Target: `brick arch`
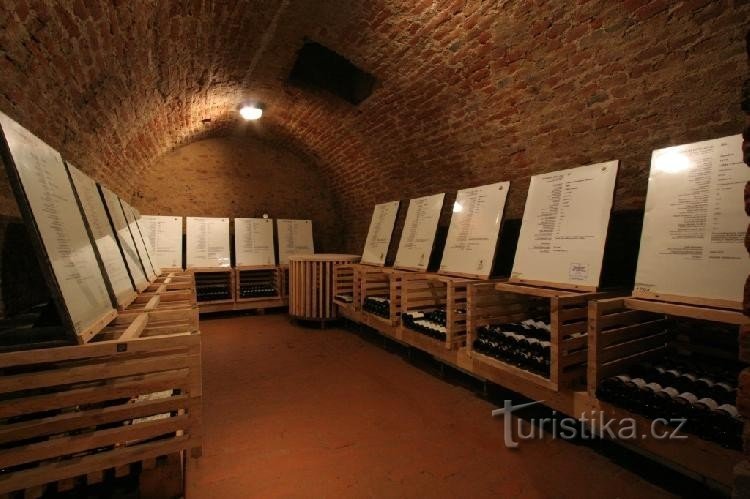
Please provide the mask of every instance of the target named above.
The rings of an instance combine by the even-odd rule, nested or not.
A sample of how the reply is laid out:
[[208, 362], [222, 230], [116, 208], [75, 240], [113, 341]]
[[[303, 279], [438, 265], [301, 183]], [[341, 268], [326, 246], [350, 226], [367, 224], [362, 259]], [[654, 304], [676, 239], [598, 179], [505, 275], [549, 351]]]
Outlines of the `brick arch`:
[[[72, 0], [63, 7], [49, 0], [18, 0], [0, 5], [0, 108], [13, 115], [96, 177], [117, 186], [125, 197], [133, 193], [139, 173], [173, 148], [204, 137], [245, 133], [307, 155], [324, 174], [346, 213], [347, 250], [359, 250], [373, 203], [505, 179], [514, 181], [508, 207], [512, 217], [521, 215], [527, 178], [533, 173], [615, 158], [624, 160], [616, 200], [617, 208], [641, 207], [644, 198], [649, 154], [653, 148], [740, 132], [743, 118], [735, 105], [744, 70], [744, 22], [750, 15], [750, 4], [734, 0], [669, 3], [658, 0], [563, 2], [544, 0], [509, 2], [403, 0], [175, 1], [171, 2]], [[284, 82], [305, 36], [329, 46], [380, 80], [374, 94], [356, 108], [327, 94], [297, 90]], [[267, 106], [267, 116], [257, 125], [238, 124], [235, 106], [245, 98], [259, 99]]]

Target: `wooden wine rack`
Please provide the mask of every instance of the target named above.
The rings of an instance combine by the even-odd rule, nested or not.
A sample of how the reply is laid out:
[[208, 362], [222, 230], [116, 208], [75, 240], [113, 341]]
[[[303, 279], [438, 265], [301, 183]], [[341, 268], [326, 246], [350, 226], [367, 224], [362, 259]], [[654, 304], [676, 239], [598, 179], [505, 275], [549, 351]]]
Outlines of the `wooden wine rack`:
[[[358, 269], [359, 264], [338, 264], [334, 266], [333, 285], [333, 300], [341, 313], [348, 315], [359, 310], [359, 299], [360, 285]], [[350, 302], [340, 298], [341, 295], [350, 296], [352, 301]]]
[[[371, 266], [362, 264], [357, 266], [360, 286], [359, 297], [359, 308], [362, 319], [365, 323], [385, 334], [399, 339], [397, 327], [400, 321], [402, 288], [403, 279], [404, 275], [413, 271], [400, 270], [392, 268]], [[390, 302], [388, 318], [381, 317], [364, 310], [363, 305], [367, 297], [375, 297], [388, 298]]]
[[446, 312], [446, 335], [445, 342], [435, 339], [407, 327], [404, 323], [402, 318], [399, 326], [401, 339], [406, 343], [413, 346], [423, 348], [431, 346], [449, 350], [455, 350], [465, 345], [468, 315], [468, 286], [478, 281], [472, 279], [446, 276], [432, 273], [409, 273], [403, 275], [401, 287], [401, 313], [416, 312], [426, 312], [443, 308]]
[[230, 305], [229, 311], [235, 302], [235, 287], [234, 283], [235, 275], [233, 268], [192, 268], [188, 270], [194, 275], [195, 281], [196, 295], [200, 295], [200, 289], [219, 285], [226, 286], [229, 294], [228, 298], [213, 300], [198, 301], [198, 305], [201, 312], [213, 312], [226, 310], [225, 305]]
[[[588, 301], [606, 297], [608, 293], [574, 291], [506, 282], [496, 283], [477, 283], [469, 286], [468, 304], [467, 352], [472, 360], [473, 368], [482, 372], [484, 376], [502, 385], [510, 378], [517, 378], [554, 392], [585, 385], [588, 340], [587, 335]], [[540, 315], [547, 315], [550, 326], [550, 373], [548, 377], [531, 372], [480, 353], [472, 349], [478, 327], [513, 322]]]
[[[603, 421], [631, 418], [639, 422], [639, 427], [646, 428], [653, 422], [649, 419], [596, 398], [596, 392], [601, 382], [608, 377], [624, 373], [633, 365], [663, 356], [666, 352], [677, 351], [684, 355], [719, 361], [739, 361], [738, 342], [740, 330], [747, 327], [750, 319], [737, 311], [627, 297], [593, 301], [589, 308], [588, 391], [578, 394], [578, 416], [585, 414], [589, 417], [600, 414]], [[680, 440], [641, 439], [634, 442], [637, 446], [672, 465], [725, 486], [732, 483], [732, 468], [742, 459], [742, 452], [724, 448], [713, 442], [689, 434], [688, 439]], [[706, 337], [701, 326], [706, 321], [727, 325], [728, 335]], [[696, 333], [688, 335], [670, 333], [667, 328], [676, 322], [685, 322], [698, 327], [690, 328]], [[750, 411], [738, 401], [737, 408], [745, 418], [750, 417]]]

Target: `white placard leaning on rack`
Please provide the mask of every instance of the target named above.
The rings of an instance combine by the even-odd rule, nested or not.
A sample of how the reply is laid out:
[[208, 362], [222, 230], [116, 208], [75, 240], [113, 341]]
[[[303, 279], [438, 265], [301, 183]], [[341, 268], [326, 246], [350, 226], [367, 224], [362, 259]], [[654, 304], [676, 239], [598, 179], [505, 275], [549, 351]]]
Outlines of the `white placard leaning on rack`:
[[433, 246], [440, 215], [444, 201], [445, 193], [433, 195], [417, 198], [410, 200], [403, 230], [401, 236], [395, 262], [393, 267], [411, 270], [427, 270]]
[[82, 207], [82, 208], [104, 268], [108, 280], [112, 289], [118, 307], [124, 307], [130, 304], [135, 296], [135, 290], [110, 223], [99, 191], [95, 181], [69, 163], [66, 164]]
[[132, 236], [134, 240], [136, 249], [149, 281], [154, 281], [157, 274], [152, 264], [144, 243], [142, 236], [138, 227], [137, 220], [134, 210], [128, 203], [121, 199], [120, 202]]
[[148, 280], [145, 274], [144, 269], [139, 259], [134, 240], [131, 233], [119, 199], [114, 193], [107, 188], [100, 185], [108, 214], [109, 213], [120, 248], [125, 257], [125, 261], [137, 290], [142, 292], [148, 285]]
[[305, 255], [314, 253], [314, 247], [312, 225], [312, 220], [307, 220], [277, 219], [278, 230], [279, 252], [279, 264], [289, 264], [289, 255]]
[[386, 202], [388, 203], [377, 204], [374, 208], [361, 260], [361, 263], [379, 266], [383, 266], [388, 252], [397, 215], [399, 206], [399, 201]]
[[157, 276], [161, 275], [162, 270], [161, 269], [156, 258], [156, 254], [152, 244], [151, 240], [146, 231], [145, 225], [141, 214], [135, 207], [131, 207], [135, 217], [137, 227], [143, 242], [150, 263], [154, 271]]
[[273, 220], [268, 218], [234, 218], [235, 230], [235, 258], [236, 266], [274, 266], [276, 262], [274, 250], [274, 241]]
[[745, 281], [750, 269], [750, 259], [744, 245], [744, 239], [750, 217], [744, 212], [743, 195], [746, 182], [750, 181], [750, 169], [743, 163], [741, 134], [653, 151], [634, 293], [638, 297], [739, 309], [742, 305]]
[[183, 226], [182, 217], [170, 216], [148, 215], [143, 215], [141, 219], [141, 227], [145, 230], [145, 235], [150, 241], [153, 248], [153, 252], [152, 256], [156, 259], [156, 263], [160, 268], [167, 269], [182, 269], [183, 247], [182, 237], [183, 231]]
[[186, 217], [186, 268], [230, 268], [229, 218], [192, 217]]
[[80, 342], [87, 341], [116, 315], [100, 268], [69, 178], [60, 154], [40, 139], [1, 112], [0, 123], [9, 155], [3, 154], [3, 158], [26, 222], [34, 226], [46, 262], [42, 262], [43, 267], [54, 280], [57, 288], [53, 291], [59, 311]]
[[532, 176], [530, 184], [511, 277], [511, 281], [554, 286], [583, 290], [597, 290], [599, 283], [618, 167], [617, 160]]
[[510, 182], [499, 182], [493, 184], [459, 190], [454, 205], [453, 212], [440, 267], [439, 273], [469, 277], [488, 278], [491, 273]]

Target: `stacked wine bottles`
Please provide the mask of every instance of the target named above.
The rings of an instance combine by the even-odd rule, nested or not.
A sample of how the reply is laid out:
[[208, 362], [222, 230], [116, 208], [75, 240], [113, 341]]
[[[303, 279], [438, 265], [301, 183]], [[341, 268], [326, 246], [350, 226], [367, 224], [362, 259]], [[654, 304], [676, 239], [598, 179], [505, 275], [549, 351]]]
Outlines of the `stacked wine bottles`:
[[387, 319], [390, 318], [390, 301], [388, 298], [371, 296], [372, 297], [366, 297], [362, 307], [363, 311], [368, 312]]
[[437, 309], [437, 310], [421, 312], [417, 311], [406, 312], [402, 314], [402, 324], [406, 327], [410, 329], [426, 335], [432, 338], [445, 341], [447, 332], [446, 325], [446, 313], [444, 309]]
[[273, 297], [278, 295], [276, 288], [270, 284], [240, 284], [240, 298], [250, 298]]
[[197, 301], [201, 302], [223, 300], [231, 299], [231, 294], [228, 283], [224, 284], [205, 284], [196, 286], [196, 295]]
[[597, 398], [651, 418], [661, 418], [677, 420], [684, 419], [683, 430], [728, 448], [741, 449], [743, 421], [738, 414], [736, 404], [738, 369], [702, 366], [684, 357], [668, 357], [653, 363], [638, 364], [625, 373], [603, 380], [597, 389]]
[[479, 327], [476, 332], [477, 336], [472, 345], [473, 350], [517, 367], [546, 377], [550, 376], [550, 325], [542, 321], [529, 319], [522, 322], [496, 325], [487, 325]]

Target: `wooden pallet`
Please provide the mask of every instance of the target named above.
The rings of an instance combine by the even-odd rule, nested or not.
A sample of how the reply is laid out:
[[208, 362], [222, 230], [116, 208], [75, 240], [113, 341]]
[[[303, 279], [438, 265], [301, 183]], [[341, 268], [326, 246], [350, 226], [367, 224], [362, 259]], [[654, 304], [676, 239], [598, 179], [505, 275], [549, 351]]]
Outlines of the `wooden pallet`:
[[195, 280], [196, 298], [200, 295], [200, 290], [216, 285], [222, 285], [226, 286], [229, 292], [229, 297], [225, 299], [208, 300], [198, 301], [198, 304], [202, 311], [205, 306], [221, 304], [233, 304], [235, 301], [235, 286], [234, 282], [235, 276], [234, 269], [227, 267], [217, 267], [215, 268], [192, 268], [188, 269], [193, 275]]
[[[359, 283], [358, 264], [338, 264], [334, 266], [333, 288], [334, 302], [340, 311], [345, 310], [354, 312], [359, 310], [359, 295], [360, 287]], [[347, 296], [351, 297], [351, 302], [342, 299], [341, 296]]]
[[[738, 361], [738, 331], [749, 324], [750, 319], [738, 311], [626, 297], [592, 301], [589, 308], [588, 390], [584, 407], [594, 414], [603, 413], [604, 420], [630, 418], [642, 422], [641, 427], [647, 428], [651, 419], [597, 399], [596, 390], [604, 379], [626, 372], [633, 365], [661, 357], [671, 351], [721, 363]], [[638, 440], [637, 445], [665, 461], [687, 471], [709, 479], [727, 488], [731, 487], [733, 467], [742, 459], [742, 453], [691, 435], [685, 440]], [[705, 321], [724, 324], [727, 331], [705, 333]], [[668, 328], [680, 324], [689, 326], [686, 334], [670, 332]]]
[[135, 314], [128, 324], [112, 324], [87, 344], [0, 354], [0, 391], [4, 400], [0, 402], [0, 416], [4, 423], [0, 429], [0, 465], [5, 469], [0, 478], [0, 494], [25, 491], [32, 496], [50, 487], [60, 489], [82, 480], [98, 481], [105, 471], [113, 468], [121, 473], [132, 464], [187, 450], [199, 456], [201, 443], [201, 390], [200, 333], [173, 324], [173, 333], [166, 324], [170, 322], [164, 314], [149, 324], [149, 314]]
[[[243, 266], [235, 268], [235, 287], [234, 294], [236, 303], [244, 302], [267, 301], [274, 299], [281, 300], [281, 275], [277, 266]], [[266, 285], [275, 289], [275, 296], [241, 298], [241, 290], [244, 285]]]
[[[491, 366], [501, 377], [516, 377], [554, 392], [585, 385], [587, 354], [587, 325], [588, 304], [590, 300], [607, 297], [609, 293], [575, 291], [506, 282], [496, 283], [479, 282], [469, 285], [468, 301], [467, 352], [472, 359]], [[519, 321], [533, 316], [549, 316], [550, 332], [550, 373], [548, 377], [531, 372], [480, 353], [472, 348], [478, 327]], [[503, 384], [502, 378], [498, 383]]]
[[[401, 309], [402, 284], [404, 275], [413, 272], [385, 267], [378, 267], [361, 264], [357, 266], [360, 286], [358, 299], [361, 315], [367, 320], [383, 323], [382, 325], [396, 327], [400, 323]], [[390, 299], [390, 307], [388, 319], [374, 314], [363, 310], [363, 305], [367, 297], [381, 297]]]
[[[456, 350], [466, 344], [468, 291], [469, 285], [480, 281], [468, 278], [447, 276], [433, 273], [407, 273], [402, 276], [401, 297], [401, 305], [402, 319], [400, 324], [401, 336], [406, 343], [416, 346], [415, 341], [421, 345], [430, 344], [449, 350]], [[403, 314], [411, 312], [428, 312], [439, 308], [446, 309], [446, 337], [444, 341], [427, 336], [406, 326], [403, 320]], [[492, 280], [480, 282], [496, 283], [500, 280]]]

